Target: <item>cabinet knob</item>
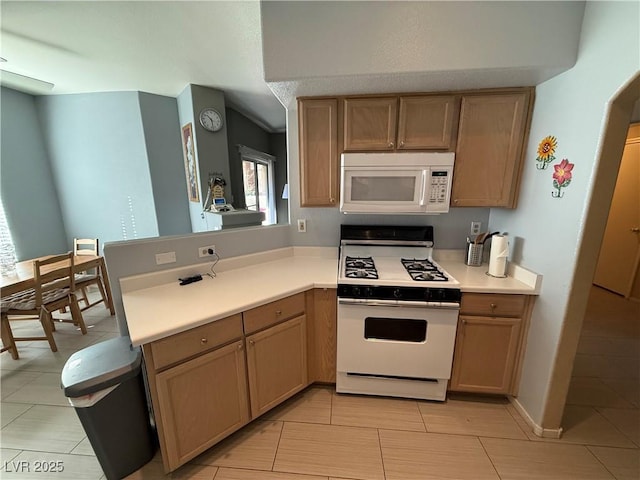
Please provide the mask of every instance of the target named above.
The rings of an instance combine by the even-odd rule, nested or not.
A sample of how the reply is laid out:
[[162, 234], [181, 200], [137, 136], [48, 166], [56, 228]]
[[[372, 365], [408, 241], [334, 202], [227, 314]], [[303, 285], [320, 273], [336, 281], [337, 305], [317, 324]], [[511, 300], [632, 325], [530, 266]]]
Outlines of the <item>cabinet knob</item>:
[[278, 310], [275, 312], [276, 316], [280, 316], [282, 313], [282, 311], [280, 310]]
[[458, 203], [458, 199], [454, 199], [454, 204], [457, 204]]
[[249, 343], [251, 346], [255, 345], [255, 341], [251, 339], [250, 341], [249, 339]]
[[404, 141], [401, 141], [399, 144], [400, 147], [404, 147], [405, 144]]
[[497, 306], [497, 304], [493, 303], [491, 303], [490, 306], [493, 311]]
[[240, 343], [237, 348], [238, 350], [242, 350], [243, 349], [243, 345], [244, 344]]
[[640, 228], [636, 227], [632, 228], [629, 230], [634, 233], [640, 233]]
[[332, 197], [329, 199], [331, 203], [335, 203], [335, 198]]
[[462, 324], [465, 325], [467, 324], [467, 320], [466, 319], [462, 319]]
[[394, 143], [393, 142], [389, 142], [388, 146], [389, 148], [393, 148], [394, 147]]
[[201, 338], [201, 344], [204, 345], [208, 343], [208, 339], [206, 338]]

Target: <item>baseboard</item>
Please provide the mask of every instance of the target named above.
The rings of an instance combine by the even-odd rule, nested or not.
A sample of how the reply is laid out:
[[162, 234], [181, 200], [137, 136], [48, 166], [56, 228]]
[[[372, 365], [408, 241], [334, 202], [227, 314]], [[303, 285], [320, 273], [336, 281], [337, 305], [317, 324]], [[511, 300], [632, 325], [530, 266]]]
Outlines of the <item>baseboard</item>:
[[554, 429], [546, 429], [536, 423], [531, 417], [526, 410], [522, 405], [517, 398], [513, 397], [508, 397], [511, 403], [527, 424], [532, 430], [535, 435], [542, 438], [550, 438], [557, 439], [561, 438], [563, 430], [562, 428]]

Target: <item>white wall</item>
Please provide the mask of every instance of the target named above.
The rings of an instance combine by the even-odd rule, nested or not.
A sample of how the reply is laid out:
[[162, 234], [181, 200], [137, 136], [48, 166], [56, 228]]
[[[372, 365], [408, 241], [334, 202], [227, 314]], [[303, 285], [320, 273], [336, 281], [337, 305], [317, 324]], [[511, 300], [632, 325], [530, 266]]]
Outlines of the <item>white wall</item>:
[[478, 70], [516, 68], [544, 68], [557, 73], [573, 65], [579, 34], [582, 2], [348, 2], [269, 2], [261, 4], [265, 77], [268, 82], [323, 77], [387, 73], [400, 74], [416, 72], [465, 71]]
[[[565, 319], [570, 287], [574, 283], [573, 273], [594, 179], [593, 175], [603, 131], [603, 122], [609, 102], [621, 86], [640, 70], [640, 43], [639, 32], [640, 4], [636, 2], [587, 2], [577, 63], [574, 68], [538, 86], [521, 188], [519, 207], [516, 211], [491, 210], [490, 223], [497, 229], [505, 230], [522, 239], [518, 255], [522, 264], [544, 275], [542, 290], [533, 313], [520, 387], [519, 400], [537, 424], [541, 424], [562, 327]], [[563, 199], [552, 198], [552, 165], [545, 171], [536, 170], [537, 143], [548, 134], [558, 138], [555, 164], [564, 158], [575, 164], [572, 183], [566, 188]]]

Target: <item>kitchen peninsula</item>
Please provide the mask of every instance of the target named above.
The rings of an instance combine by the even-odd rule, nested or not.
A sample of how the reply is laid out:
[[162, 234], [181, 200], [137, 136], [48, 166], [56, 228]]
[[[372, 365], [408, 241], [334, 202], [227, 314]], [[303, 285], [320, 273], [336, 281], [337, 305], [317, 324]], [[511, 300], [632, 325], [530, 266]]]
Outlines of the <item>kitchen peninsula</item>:
[[[191, 269], [183, 268], [121, 278], [122, 297], [130, 335], [134, 345], [142, 345], [165, 470], [172, 471], [270, 409], [314, 382], [333, 383], [335, 379], [337, 248], [288, 247], [266, 252], [222, 260], [217, 265], [201, 264]], [[495, 393], [512, 393], [533, 296], [540, 292], [540, 276], [513, 266], [507, 279], [497, 279], [486, 276], [483, 267], [465, 267], [462, 251], [440, 251], [441, 264], [460, 279], [465, 309], [465, 294], [499, 293], [488, 300], [499, 311], [495, 314], [519, 325], [507, 346], [509, 365], [497, 376], [508, 384], [488, 387]], [[459, 372], [459, 391], [482, 391], [477, 382]], [[204, 280], [180, 287], [177, 278], [187, 274], [200, 273]], [[515, 311], [510, 301], [504, 314], [501, 301], [516, 299]], [[482, 309], [482, 302], [472, 304]], [[491, 317], [490, 312], [479, 318]]]

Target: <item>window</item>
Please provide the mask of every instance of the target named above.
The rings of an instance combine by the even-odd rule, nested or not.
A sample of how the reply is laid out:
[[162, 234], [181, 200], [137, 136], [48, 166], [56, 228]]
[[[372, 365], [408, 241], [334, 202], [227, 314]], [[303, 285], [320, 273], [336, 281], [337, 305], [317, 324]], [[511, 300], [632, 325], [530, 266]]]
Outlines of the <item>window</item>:
[[244, 146], [239, 146], [242, 163], [243, 181], [245, 204], [247, 209], [257, 211], [264, 212], [265, 216], [262, 225], [271, 225], [277, 222], [276, 214], [274, 176], [274, 157], [265, 153], [254, 150]]
[[3, 205], [0, 200], [0, 273], [3, 275], [9, 275], [15, 272], [16, 254], [10, 231], [6, 219]]

